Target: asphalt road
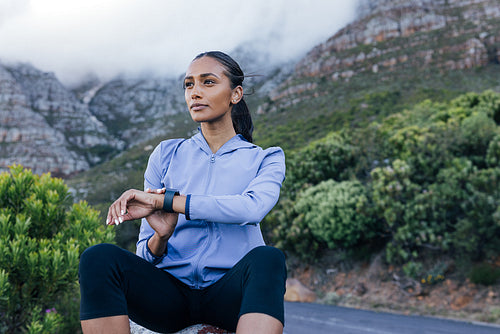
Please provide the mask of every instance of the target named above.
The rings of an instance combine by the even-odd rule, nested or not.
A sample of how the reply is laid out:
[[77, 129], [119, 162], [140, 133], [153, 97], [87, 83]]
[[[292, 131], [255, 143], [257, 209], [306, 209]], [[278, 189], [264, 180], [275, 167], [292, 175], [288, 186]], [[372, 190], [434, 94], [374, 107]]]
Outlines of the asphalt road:
[[500, 334], [500, 326], [443, 319], [419, 316], [408, 316], [346, 308], [326, 305], [302, 303], [287, 303], [285, 305], [285, 325], [284, 334], [393, 334], [496, 334]]

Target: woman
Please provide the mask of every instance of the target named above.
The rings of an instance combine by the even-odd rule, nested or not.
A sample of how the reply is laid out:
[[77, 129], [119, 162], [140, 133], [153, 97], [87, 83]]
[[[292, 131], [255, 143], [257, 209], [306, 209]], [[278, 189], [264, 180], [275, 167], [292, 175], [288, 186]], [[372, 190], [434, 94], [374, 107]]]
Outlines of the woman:
[[184, 81], [186, 102], [193, 120], [200, 123], [199, 133], [188, 139], [175, 139], [163, 141], [151, 154], [145, 174], [145, 191], [128, 190], [109, 208], [107, 223], [113, 226], [127, 220], [143, 218], [137, 248], [137, 256], [112, 245], [103, 244], [91, 247], [83, 253], [80, 262], [81, 308], [82, 329], [84, 333], [129, 333], [129, 318], [145, 327], [158, 332], [174, 332], [197, 323], [206, 323], [239, 333], [282, 333], [284, 321], [283, 298], [285, 289], [286, 271], [284, 256], [279, 250], [264, 245], [259, 223], [277, 202], [285, 171], [283, 150], [276, 147], [264, 150], [252, 143], [252, 121], [243, 96], [243, 72], [234, 60], [222, 52], [214, 51], [198, 55], [189, 66]]

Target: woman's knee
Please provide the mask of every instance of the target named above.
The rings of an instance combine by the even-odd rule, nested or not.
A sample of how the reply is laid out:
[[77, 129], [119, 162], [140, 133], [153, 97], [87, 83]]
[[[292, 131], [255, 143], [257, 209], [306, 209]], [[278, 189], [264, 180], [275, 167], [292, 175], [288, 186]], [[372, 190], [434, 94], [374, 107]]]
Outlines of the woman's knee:
[[286, 264], [285, 257], [282, 251], [274, 247], [268, 246], [259, 246], [250, 251], [248, 255], [251, 263], [253, 267], [260, 268], [266, 272], [278, 272], [286, 275]]
[[86, 249], [81, 255], [80, 259], [79, 268], [80, 274], [89, 270], [92, 271], [102, 269], [102, 266], [110, 263], [110, 259], [115, 258], [115, 254], [121, 250], [118, 246], [110, 244], [97, 244]]

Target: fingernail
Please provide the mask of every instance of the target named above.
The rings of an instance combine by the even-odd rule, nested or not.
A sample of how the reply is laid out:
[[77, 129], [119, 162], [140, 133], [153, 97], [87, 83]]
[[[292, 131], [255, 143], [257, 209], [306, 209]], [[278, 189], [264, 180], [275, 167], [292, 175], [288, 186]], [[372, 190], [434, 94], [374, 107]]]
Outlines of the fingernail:
[[152, 190], [150, 188], [146, 188], [146, 192], [150, 192]]
[[125, 211], [123, 210], [121, 210], [121, 215], [124, 215], [125, 213]]
[[157, 189], [156, 191], [157, 193], [161, 193], [162, 191], [162, 189]]
[[110, 220], [108, 217], [106, 220], [106, 225], [109, 225], [110, 224]]
[[119, 217], [119, 222], [122, 223], [123, 223], [123, 218], [121, 217]]
[[115, 219], [114, 221], [115, 225], [119, 225], [120, 223], [118, 219]]

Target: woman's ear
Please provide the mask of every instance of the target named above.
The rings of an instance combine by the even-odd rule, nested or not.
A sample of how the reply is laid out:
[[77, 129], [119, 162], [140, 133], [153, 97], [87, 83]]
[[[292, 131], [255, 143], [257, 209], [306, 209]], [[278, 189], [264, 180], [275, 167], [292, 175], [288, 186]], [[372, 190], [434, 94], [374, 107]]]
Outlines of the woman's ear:
[[242, 86], [238, 86], [233, 89], [231, 97], [231, 102], [233, 105], [236, 104], [242, 99], [243, 95], [243, 90]]

